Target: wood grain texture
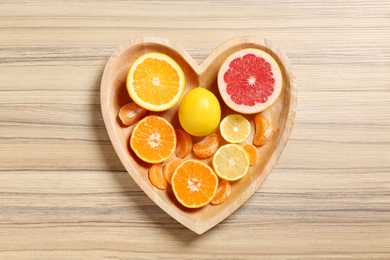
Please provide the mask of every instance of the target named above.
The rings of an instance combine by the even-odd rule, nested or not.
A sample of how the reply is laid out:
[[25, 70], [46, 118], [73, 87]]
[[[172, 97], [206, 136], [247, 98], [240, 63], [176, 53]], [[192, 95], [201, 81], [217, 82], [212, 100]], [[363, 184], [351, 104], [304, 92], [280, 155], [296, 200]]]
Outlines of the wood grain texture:
[[[386, 0], [371, 1], [339, 0], [330, 2], [316, 1], [200, 1], [1, 1], [0, 9], [0, 259], [98, 259], [106, 258], [123, 259], [178, 258], [182, 259], [205, 258], [235, 259], [284, 258], [311, 259], [315, 258], [390, 259], [390, 76], [390, 3]], [[112, 52], [126, 40], [145, 35], [161, 36], [180, 44], [200, 64], [221, 42], [240, 35], [260, 35], [275, 42], [285, 51], [292, 62], [299, 86], [297, 114], [291, 138], [274, 170], [261, 187], [243, 206], [216, 227], [199, 236], [172, 219], [145, 195], [124, 169], [109, 140], [101, 115], [99, 91], [103, 69]]]

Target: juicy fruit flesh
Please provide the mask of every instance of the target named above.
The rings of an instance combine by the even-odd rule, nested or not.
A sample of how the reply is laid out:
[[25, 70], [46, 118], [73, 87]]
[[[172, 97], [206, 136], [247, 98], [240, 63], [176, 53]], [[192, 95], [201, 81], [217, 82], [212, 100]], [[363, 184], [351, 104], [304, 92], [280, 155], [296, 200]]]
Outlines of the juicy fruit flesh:
[[179, 111], [179, 120], [181, 125], [186, 132], [194, 136], [205, 136], [211, 133], [217, 128], [220, 121], [221, 114], [221, 110], [219, 102], [215, 95], [207, 89], [200, 87], [198, 87], [188, 92], [183, 98], [180, 104]]
[[275, 81], [273, 77], [273, 73], [271, 69], [271, 65], [263, 58], [252, 54], [247, 54], [242, 57], [236, 58], [230, 63], [228, 71], [224, 75], [224, 80], [227, 85], [227, 92], [235, 103], [249, 106], [253, 106], [257, 103], [263, 103], [267, 101], [269, 96], [273, 93]]
[[210, 166], [200, 161], [191, 159], [185, 161], [179, 165], [172, 177], [172, 188], [177, 199], [183, 206], [190, 208], [197, 208], [202, 207], [209, 203], [215, 195], [217, 191], [218, 185], [218, 178]]
[[144, 54], [139, 57], [131, 64], [126, 81], [126, 86], [131, 99], [141, 107], [151, 111], [164, 111], [174, 106], [180, 99], [184, 92], [185, 84], [185, 75], [179, 64], [170, 57], [162, 53], [154, 52], [150, 52]]
[[250, 126], [250, 122], [244, 117], [242, 115], [236, 114], [230, 114], [223, 119], [220, 124], [220, 131], [223, 138], [230, 143], [240, 143], [244, 141], [249, 135], [251, 130]]
[[176, 147], [176, 135], [173, 126], [165, 119], [161, 117], [152, 115], [144, 118], [136, 124], [131, 135], [130, 141], [130, 145], [132, 149], [140, 159], [146, 162], [153, 163], [157, 163], [162, 162], [166, 160], [174, 154]]
[[278, 98], [282, 90], [283, 84], [282, 74], [278, 64], [271, 55], [259, 49], [248, 48], [235, 52], [226, 59], [220, 68], [218, 74], [218, 88], [222, 98], [228, 107], [238, 112], [245, 114], [251, 114], [258, 113], [266, 109], [274, 103]]
[[[160, 61], [160, 64], [158, 70], [151, 70], [156, 62], [153, 58], [148, 58], [141, 64], [135, 69], [133, 85], [134, 85], [134, 90], [137, 94], [142, 100], [148, 100], [149, 103], [155, 105], [160, 105], [165, 104], [171, 101], [173, 97], [177, 95], [179, 88], [179, 84], [180, 80], [179, 76], [176, 71], [172, 68], [170, 64], [165, 61]], [[150, 88], [146, 92], [145, 88]], [[155, 93], [151, 96], [150, 93]]]
[[240, 179], [245, 176], [249, 169], [249, 158], [243, 147], [239, 145], [235, 144], [227, 144], [220, 147], [214, 155], [212, 160], [212, 164], [215, 171], [218, 176], [222, 179], [233, 181]]

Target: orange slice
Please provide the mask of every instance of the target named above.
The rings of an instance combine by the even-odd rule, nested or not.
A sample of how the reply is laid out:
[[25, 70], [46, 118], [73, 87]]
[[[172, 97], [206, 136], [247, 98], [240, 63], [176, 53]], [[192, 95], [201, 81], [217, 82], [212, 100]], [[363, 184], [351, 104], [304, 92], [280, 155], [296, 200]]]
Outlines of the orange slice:
[[211, 167], [203, 162], [195, 159], [189, 159], [180, 164], [172, 176], [172, 188], [175, 196], [182, 205], [188, 208], [199, 208], [209, 204], [217, 192], [218, 184], [218, 178]]
[[240, 179], [245, 176], [249, 169], [249, 158], [247, 153], [241, 145], [235, 144], [227, 144], [222, 146], [217, 150], [212, 159], [212, 164], [216, 174], [222, 179], [230, 181], [234, 181]]
[[165, 118], [155, 115], [151, 115], [144, 118], [137, 123], [134, 127], [130, 140], [130, 147], [140, 159], [146, 162], [151, 163], [157, 163], [162, 162], [170, 158], [174, 154], [176, 147], [176, 136], [175, 131], [173, 127]]
[[142, 55], [132, 63], [128, 73], [126, 82], [128, 92], [132, 100], [145, 109], [153, 111], [164, 111], [174, 106], [179, 101], [183, 94], [185, 87], [185, 76], [183, 71], [179, 65], [170, 57], [164, 54], [155, 52], [151, 52]]

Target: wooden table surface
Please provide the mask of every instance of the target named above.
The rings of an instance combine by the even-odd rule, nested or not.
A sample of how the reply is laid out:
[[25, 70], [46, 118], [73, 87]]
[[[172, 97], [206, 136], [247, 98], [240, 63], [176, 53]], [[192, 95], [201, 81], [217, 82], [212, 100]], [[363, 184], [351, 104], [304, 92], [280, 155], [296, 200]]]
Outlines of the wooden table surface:
[[[0, 6], [0, 259], [145, 259], [156, 258], [201, 259], [277, 258], [308, 259], [317, 258], [390, 259], [390, 3], [386, 0], [369, 1], [345, 0], [331, 1], [307, 0], [261, 1], [46, 1], [1, 1]], [[219, 43], [241, 35], [258, 35], [274, 41], [287, 53], [294, 67], [299, 92], [295, 125], [290, 139], [280, 159], [268, 179], [244, 205], [217, 226], [200, 236], [179, 224], [151, 201], [135, 183], [119, 161], [106, 132], [100, 108], [100, 85], [103, 69], [112, 52], [125, 41], [140, 36], [160, 36], [181, 44], [200, 64]]]

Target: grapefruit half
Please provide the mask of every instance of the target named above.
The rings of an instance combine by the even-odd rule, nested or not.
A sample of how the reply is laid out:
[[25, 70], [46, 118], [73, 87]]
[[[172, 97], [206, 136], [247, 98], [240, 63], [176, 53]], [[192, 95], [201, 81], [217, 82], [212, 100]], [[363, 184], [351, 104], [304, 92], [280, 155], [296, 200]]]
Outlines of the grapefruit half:
[[283, 84], [282, 74], [278, 64], [271, 55], [259, 49], [251, 48], [247, 48], [236, 52], [230, 55], [223, 63], [218, 73], [218, 86], [220, 94], [226, 105], [235, 111], [245, 114], [253, 114], [263, 111], [272, 105], [277, 99], [281, 92]]

